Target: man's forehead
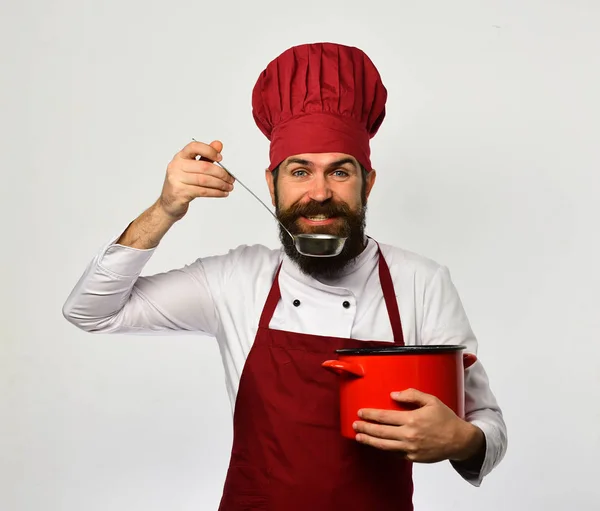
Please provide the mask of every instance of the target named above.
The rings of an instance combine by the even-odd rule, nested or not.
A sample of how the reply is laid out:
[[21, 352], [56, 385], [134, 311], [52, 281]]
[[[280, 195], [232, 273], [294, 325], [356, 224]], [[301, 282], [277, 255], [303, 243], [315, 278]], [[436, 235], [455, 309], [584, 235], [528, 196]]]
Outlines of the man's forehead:
[[351, 163], [358, 167], [357, 159], [347, 153], [301, 153], [303, 154], [292, 155], [284, 160], [283, 167], [294, 164], [299, 164], [299, 163], [316, 167], [326, 167], [332, 164], [344, 161]]

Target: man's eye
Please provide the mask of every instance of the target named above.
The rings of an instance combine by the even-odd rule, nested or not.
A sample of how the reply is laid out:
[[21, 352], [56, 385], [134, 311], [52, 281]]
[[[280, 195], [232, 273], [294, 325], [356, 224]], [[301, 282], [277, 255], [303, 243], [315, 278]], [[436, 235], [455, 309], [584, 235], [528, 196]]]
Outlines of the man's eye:
[[348, 172], [342, 169], [337, 169], [332, 173], [338, 177], [346, 177], [349, 175]]
[[306, 175], [306, 171], [301, 169], [299, 169], [292, 172], [292, 175], [297, 177], [301, 177], [305, 175]]

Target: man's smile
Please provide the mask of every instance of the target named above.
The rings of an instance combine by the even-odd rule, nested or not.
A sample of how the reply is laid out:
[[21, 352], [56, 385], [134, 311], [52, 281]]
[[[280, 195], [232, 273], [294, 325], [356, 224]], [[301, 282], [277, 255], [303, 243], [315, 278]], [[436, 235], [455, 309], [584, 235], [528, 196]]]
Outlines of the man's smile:
[[314, 226], [318, 226], [329, 225], [335, 222], [339, 218], [334, 216], [332, 217], [325, 215], [316, 215], [312, 216], [300, 216], [299, 218], [303, 223]]

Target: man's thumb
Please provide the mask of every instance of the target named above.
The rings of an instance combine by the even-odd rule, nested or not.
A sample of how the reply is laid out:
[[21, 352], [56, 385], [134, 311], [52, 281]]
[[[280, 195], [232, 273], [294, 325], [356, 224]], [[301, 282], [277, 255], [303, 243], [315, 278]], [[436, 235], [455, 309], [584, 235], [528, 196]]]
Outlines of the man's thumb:
[[393, 392], [391, 395], [392, 399], [401, 403], [410, 404], [416, 407], [424, 406], [430, 403], [432, 395], [431, 396], [413, 388], [398, 392]]
[[219, 153], [221, 153], [223, 149], [223, 145], [221, 141], [217, 140], [216, 140], [208, 144], [212, 147]]

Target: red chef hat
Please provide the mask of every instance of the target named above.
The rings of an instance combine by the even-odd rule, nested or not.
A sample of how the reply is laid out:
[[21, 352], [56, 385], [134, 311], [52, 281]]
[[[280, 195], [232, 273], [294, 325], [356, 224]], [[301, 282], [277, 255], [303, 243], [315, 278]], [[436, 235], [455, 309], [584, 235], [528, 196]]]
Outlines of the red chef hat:
[[372, 168], [370, 158], [370, 140], [377, 132], [384, 119], [387, 93], [377, 69], [367, 55], [361, 49], [330, 43], [316, 43], [293, 47], [287, 50], [269, 64], [259, 77], [252, 93], [253, 116], [259, 129], [271, 141], [269, 170], [276, 168], [283, 160], [295, 154], [310, 153], [337, 152], [353, 155], [369, 172]]

